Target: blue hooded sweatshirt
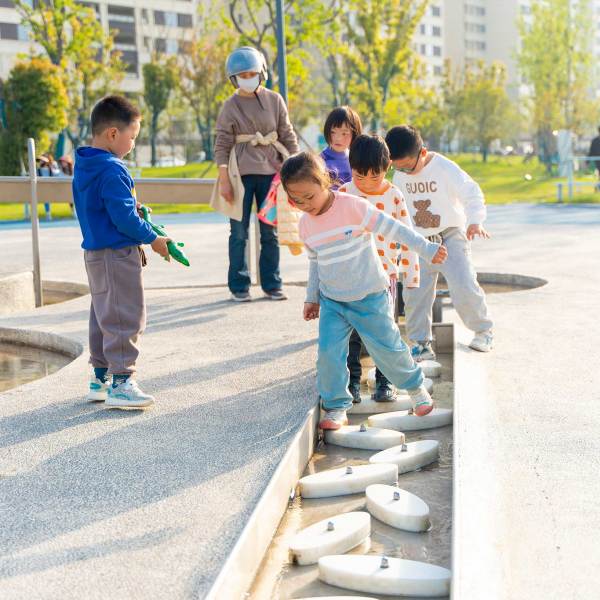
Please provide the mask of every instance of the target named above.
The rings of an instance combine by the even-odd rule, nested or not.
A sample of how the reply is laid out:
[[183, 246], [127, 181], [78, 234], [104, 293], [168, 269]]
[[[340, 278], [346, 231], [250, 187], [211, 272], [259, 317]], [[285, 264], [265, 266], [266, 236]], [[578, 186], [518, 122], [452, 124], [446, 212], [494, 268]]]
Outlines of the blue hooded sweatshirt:
[[105, 150], [89, 147], [80, 147], [76, 152], [73, 186], [74, 201], [83, 237], [82, 248], [89, 250], [97, 250], [106, 248], [119, 249], [127, 246], [152, 243], [157, 236], [148, 223], [137, 214], [134, 182], [122, 160]]

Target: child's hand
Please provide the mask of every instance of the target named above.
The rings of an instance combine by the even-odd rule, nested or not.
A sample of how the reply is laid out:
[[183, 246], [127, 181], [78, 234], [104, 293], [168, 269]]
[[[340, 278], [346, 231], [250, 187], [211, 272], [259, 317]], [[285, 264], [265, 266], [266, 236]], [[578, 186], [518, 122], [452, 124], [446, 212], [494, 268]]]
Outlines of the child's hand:
[[468, 240], [473, 240], [476, 235], [480, 236], [484, 239], [488, 239], [492, 236], [479, 224], [472, 224], [468, 226], [466, 234]]
[[304, 303], [303, 315], [305, 320], [307, 321], [319, 318], [320, 305], [317, 303], [309, 303]]
[[168, 250], [167, 243], [173, 240], [167, 237], [158, 236], [151, 244], [152, 250], [168, 260], [170, 260], [169, 252]]
[[438, 250], [434, 256], [432, 260], [433, 265], [434, 264], [440, 264], [444, 263], [448, 255], [448, 253], [446, 247], [442, 245], [441, 244]]

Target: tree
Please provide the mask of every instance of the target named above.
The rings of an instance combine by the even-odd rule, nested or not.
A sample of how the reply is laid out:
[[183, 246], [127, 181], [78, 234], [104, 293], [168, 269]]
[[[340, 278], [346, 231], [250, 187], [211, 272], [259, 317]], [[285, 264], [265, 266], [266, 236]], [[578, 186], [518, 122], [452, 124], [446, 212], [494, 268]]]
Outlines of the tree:
[[347, 56], [355, 79], [354, 94], [364, 107], [364, 111], [371, 117], [371, 129], [376, 131], [380, 127], [385, 105], [393, 93], [398, 97], [404, 95], [404, 85], [412, 81], [417, 66], [411, 46], [411, 42], [415, 28], [423, 15], [429, 0], [349, 0], [349, 9], [342, 17], [345, 21], [345, 32], [348, 42]]
[[565, 129], [579, 133], [590, 118], [594, 104], [591, 96], [592, 64], [593, 21], [588, 0], [581, 0], [577, 3], [567, 0], [548, 0], [531, 4], [531, 20], [521, 19], [519, 25], [521, 40], [521, 47], [518, 57], [520, 71], [531, 89], [530, 115], [537, 137], [540, 157], [550, 170], [552, 156], [555, 151], [554, 130]]
[[231, 84], [226, 76], [225, 67], [226, 58], [235, 46], [236, 40], [232, 31], [223, 27], [217, 28], [213, 21], [203, 21], [202, 29], [194, 36], [194, 40], [186, 49], [180, 58], [181, 66], [179, 84], [180, 93], [187, 103], [194, 116], [195, 123], [202, 140], [202, 146], [207, 160], [211, 160], [213, 155], [214, 135], [214, 130], [217, 117], [223, 102], [232, 91]]
[[30, 137], [34, 139], [39, 150], [44, 151], [48, 148], [50, 141], [49, 134], [60, 131], [67, 123], [67, 114], [68, 100], [59, 69], [46, 59], [34, 58], [30, 61], [17, 63], [10, 73], [8, 78], [2, 87], [2, 92], [6, 113], [6, 127], [2, 134], [2, 153], [12, 152], [13, 158], [1, 164], [12, 174], [18, 174], [23, 164], [27, 164], [26, 140]]
[[59, 69], [69, 97], [69, 128], [65, 131], [75, 148], [89, 135], [89, 114], [93, 104], [121, 81], [125, 67], [120, 59], [120, 53], [113, 51], [113, 35], [105, 33], [93, 10], [71, 0], [48, 0], [30, 3], [25, 0], [15, 0], [15, 7], [21, 18], [21, 23], [29, 30], [32, 41], [40, 45], [48, 59]]
[[[314, 57], [309, 48], [322, 49], [335, 16], [334, 5], [337, 0], [288, 0], [285, 5], [286, 43], [288, 71], [288, 94], [290, 117], [297, 129], [306, 124], [320, 103], [320, 98], [313, 93], [315, 85], [313, 67]], [[278, 58], [276, 38], [276, 0], [229, 0], [228, 8], [232, 26], [237, 30], [241, 38], [241, 43], [253, 46], [262, 52], [266, 58], [269, 75], [268, 87], [275, 87], [278, 83]]]
[[509, 123], [511, 119], [512, 106], [505, 89], [506, 73], [504, 65], [500, 63], [495, 63], [486, 66], [482, 61], [474, 66], [465, 66], [463, 85], [460, 95], [460, 103], [462, 114], [462, 132], [466, 139], [478, 145], [484, 162], [486, 161], [491, 143], [509, 131]]
[[172, 60], [161, 60], [155, 55], [149, 63], [144, 64], [142, 68], [144, 84], [143, 98], [150, 114], [149, 135], [151, 146], [151, 162], [152, 166], [156, 166], [157, 161], [156, 146], [156, 142], [159, 130], [159, 118], [161, 114], [167, 107], [171, 93], [176, 83], [174, 68], [174, 64]]

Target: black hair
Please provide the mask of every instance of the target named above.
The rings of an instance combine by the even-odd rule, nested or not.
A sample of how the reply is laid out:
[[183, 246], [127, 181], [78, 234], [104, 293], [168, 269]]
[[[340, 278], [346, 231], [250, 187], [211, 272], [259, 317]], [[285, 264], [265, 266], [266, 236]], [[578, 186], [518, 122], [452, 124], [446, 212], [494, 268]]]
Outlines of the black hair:
[[324, 188], [330, 188], [332, 184], [331, 178], [327, 170], [325, 163], [321, 157], [311, 152], [305, 151], [293, 155], [286, 159], [281, 168], [280, 175], [282, 186], [286, 189], [289, 184], [301, 181], [312, 181], [320, 185]]
[[349, 156], [349, 161], [351, 169], [362, 175], [367, 175], [370, 171], [374, 174], [378, 174], [387, 171], [390, 165], [390, 154], [387, 146], [383, 138], [376, 134], [362, 134], [357, 137], [350, 147]]
[[332, 110], [327, 117], [324, 126], [324, 136], [327, 143], [331, 145], [331, 130], [334, 128], [340, 127], [345, 124], [349, 127], [352, 133], [352, 143], [362, 132], [362, 123], [359, 114], [348, 106], [341, 106]]
[[423, 141], [420, 132], [415, 128], [409, 125], [401, 125], [393, 128], [389, 130], [385, 138], [392, 160], [396, 160], [411, 157], [416, 157], [419, 152], [423, 147]]
[[92, 111], [91, 118], [91, 123], [92, 135], [97, 135], [101, 133], [109, 127], [116, 127], [120, 130], [128, 126], [133, 122], [141, 118], [141, 113], [139, 109], [124, 97], [115, 95], [105, 97], [96, 103]]

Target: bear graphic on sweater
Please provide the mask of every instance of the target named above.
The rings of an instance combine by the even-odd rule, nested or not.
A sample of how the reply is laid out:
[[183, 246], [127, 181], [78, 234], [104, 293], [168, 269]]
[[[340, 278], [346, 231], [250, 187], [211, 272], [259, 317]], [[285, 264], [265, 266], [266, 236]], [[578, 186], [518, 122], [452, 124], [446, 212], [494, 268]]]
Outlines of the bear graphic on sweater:
[[418, 201], [413, 201], [413, 205], [417, 211], [414, 217], [414, 222], [417, 227], [424, 228], [436, 228], [440, 226], [441, 217], [429, 211], [428, 208], [431, 204], [431, 200], [420, 200]]

